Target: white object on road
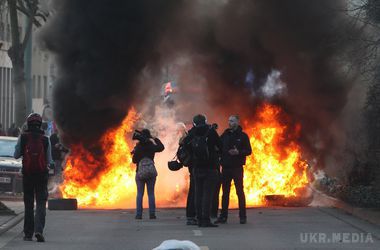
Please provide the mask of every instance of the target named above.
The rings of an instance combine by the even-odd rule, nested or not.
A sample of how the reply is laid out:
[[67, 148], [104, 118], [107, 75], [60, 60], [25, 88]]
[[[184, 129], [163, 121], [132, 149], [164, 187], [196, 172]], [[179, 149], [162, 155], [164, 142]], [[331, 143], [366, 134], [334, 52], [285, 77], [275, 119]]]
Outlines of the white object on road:
[[193, 230], [194, 236], [203, 236], [203, 234], [201, 230]]
[[171, 249], [186, 250], [201, 250], [201, 248], [199, 247], [194, 243], [190, 241], [184, 240], [186, 241], [172, 240], [165, 240], [157, 247], [152, 250], [167, 250]]

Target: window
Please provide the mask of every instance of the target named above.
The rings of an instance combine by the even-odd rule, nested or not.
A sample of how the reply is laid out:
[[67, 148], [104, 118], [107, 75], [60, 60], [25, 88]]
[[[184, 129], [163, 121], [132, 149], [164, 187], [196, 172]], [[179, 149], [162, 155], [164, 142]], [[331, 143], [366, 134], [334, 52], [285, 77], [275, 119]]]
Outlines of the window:
[[5, 36], [4, 31], [5, 33], [4, 24], [2, 21], [0, 24], [0, 40], [4, 40]]
[[37, 79], [38, 79], [37, 82], [37, 98], [41, 98], [42, 97], [41, 88], [41, 76], [38, 76]]
[[43, 76], [43, 85], [44, 91], [43, 95], [44, 99], [46, 99], [48, 94], [48, 87], [47, 80], [47, 76]]
[[33, 75], [32, 84], [32, 98], [36, 98], [36, 79], [35, 75]]
[[11, 31], [10, 26], [11, 25], [7, 24], [6, 29], [6, 40], [7, 42], [11, 42]]
[[43, 53], [43, 61], [46, 62], [49, 60], [49, 54], [47, 53]]

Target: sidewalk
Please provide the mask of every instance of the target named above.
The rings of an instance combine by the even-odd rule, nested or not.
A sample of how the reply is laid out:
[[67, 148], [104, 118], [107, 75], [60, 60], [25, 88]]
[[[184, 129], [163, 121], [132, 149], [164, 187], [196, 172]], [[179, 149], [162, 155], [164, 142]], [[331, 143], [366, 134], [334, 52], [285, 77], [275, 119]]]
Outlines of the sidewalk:
[[311, 206], [315, 206], [334, 207], [342, 210], [349, 214], [369, 222], [378, 226], [380, 226], [380, 208], [364, 208], [354, 207], [338, 199], [329, 196], [317, 190], [313, 189], [312, 188], [314, 196], [313, 202], [309, 205]]
[[0, 213], [0, 235], [7, 231], [14, 226], [20, 222], [24, 217], [24, 205], [22, 201], [3, 201], [1, 202], [5, 205], [10, 209], [14, 211], [14, 214], [9, 214], [1, 215]]

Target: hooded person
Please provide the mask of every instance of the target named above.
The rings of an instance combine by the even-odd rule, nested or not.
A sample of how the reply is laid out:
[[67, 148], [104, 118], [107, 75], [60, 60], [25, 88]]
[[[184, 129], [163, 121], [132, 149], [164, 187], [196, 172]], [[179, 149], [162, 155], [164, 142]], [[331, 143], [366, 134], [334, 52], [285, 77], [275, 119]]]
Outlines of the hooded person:
[[198, 226], [203, 227], [214, 227], [218, 226], [210, 222], [210, 214], [212, 198], [215, 191], [215, 187], [218, 180], [218, 173], [217, 169], [219, 165], [219, 158], [218, 151], [221, 151], [222, 147], [222, 142], [214, 127], [209, 125], [205, 116], [201, 114], [199, 114], [193, 117], [193, 128], [189, 130], [188, 136], [184, 140], [184, 144], [192, 157], [191, 164], [193, 169], [192, 173], [194, 177], [195, 189], [195, 199], [196, 211], [198, 222]]
[[[14, 157], [17, 159], [22, 157], [23, 190], [25, 211], [24, 222], [24, 241], [32, 241], [33, 233], [39, 242], [44, 242], [45, 240], [43, 232], [45, 226], [46, 208], [46, 204], [48, 196], [48, 191], [47, 187], [48, 183], [48, 165], [55, 165], [52, 163], [51, 148], [49, 138], [46, 137], [43, 130], [41, 130], [42, 118], [38, 113], [32, 113], [27, 118], [27, 128], [19, 137], [15, 149]], [[36, 210], [34, 215], [34, 201], [36, 201]]]

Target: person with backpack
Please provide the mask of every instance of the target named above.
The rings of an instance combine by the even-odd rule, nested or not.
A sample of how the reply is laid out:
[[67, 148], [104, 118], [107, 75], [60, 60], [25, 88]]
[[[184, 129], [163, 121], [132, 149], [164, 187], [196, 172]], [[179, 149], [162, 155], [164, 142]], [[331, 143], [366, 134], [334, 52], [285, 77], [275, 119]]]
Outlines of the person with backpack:
[[133, 138], [139, 140], [132, 152], [133, 156], [132, 161], [137, 165], [136, 172], [136, 176], [135, 178], [137, 187], [136, 208], [136, 215], [135, 219], [142, 219], [143, 205], [143, 198], [145, 186], [146, 184], [148, 194], [150, 219], [156, 219], [155, 210], [155, 196], [154, 191], [156, 180], [157, 175], [157, 171], [155, 167], [154, 162], [155, 153], [162, 152], [165, 148], [161, 141], [157, 138], [153, 138], [149, 130], [144, 128], [141, 132], [136, 131]]
[[[27, 129], [19, 137], [15, 149], [14, 157], [17, 159], [22, 157], [23, 192], [24, 196], [25, 215], [24, 216], [24, 241], [32, 241], [33, 233], [38, 242], [44, 242], [45, 240], [43, 232], [45, 226], [46, 208], [46, 204], [48, 196], [48, 191], [47, 187], [48, 181], [48, 165], [52, 164], [51, 149], [50, 142], [41, 129], [42, 119], [40, 115], [36, 113], [32, 113], [27, 118]], [[36, 211], [34, 216], [34, 196], [36, 200]]]
[[210, 216], [211, 204], [216, 185], [218, 178], [217, 168], [219, 165], [219, 159], [217, 151], [222, 149], [222, 143], [214, 127], [207, 124], [205, 115], [200, 114], [193, 117], [193, 128], [189, 130], [189, 135], [183, 140], [187, 150], [192, 156], [191, 164], [193, 168], [193, 172], [195, 185], [195, 197], [196, 213], [199, 227], [217, 227], [217, 225], [211, 223]]
[[223, 144], [221, 160], [222, 170], [222, 187], [223, 191], [222, 200], [222, 209], [219, 217], [215, 223], [219, 223], [223, 224], [227, 222], [230, 190], [232, 179], [236, 189], [236, 193], [238, 197], [239, 209], [240, 224], [246, 224], [247, 219], [246, 214], [246, 203], [244, 191], [243, 178], [244, 176], [243, 167], [246, 161], [246, 157], [250, 155], [252, 151], [249, 138], [247, 134], [243, 132], [241, 127], [239, 124], [239, 116], [235, 115], [231, 115], [228, 120], [229, 124], [229, 128], [225, 130], [221, 137], [221, 139]]
[[185, 140], [188, 135], [188, 133], [184, 124], [183, 125], [181, 130], [182, 135], [180, 139], [179, 140], [179, 146], [177, 150], [176, 156], [179, 162], [184, 166], [188, 168], [189, 176], [189, 186], [187, 198], [186, 203], [186, 225], [198, 225], [198, 222], [196, 218], [195, 195], [195, 182], [193, 172], [193, 168], [191, 160], [192, 158], [185, 145]]

